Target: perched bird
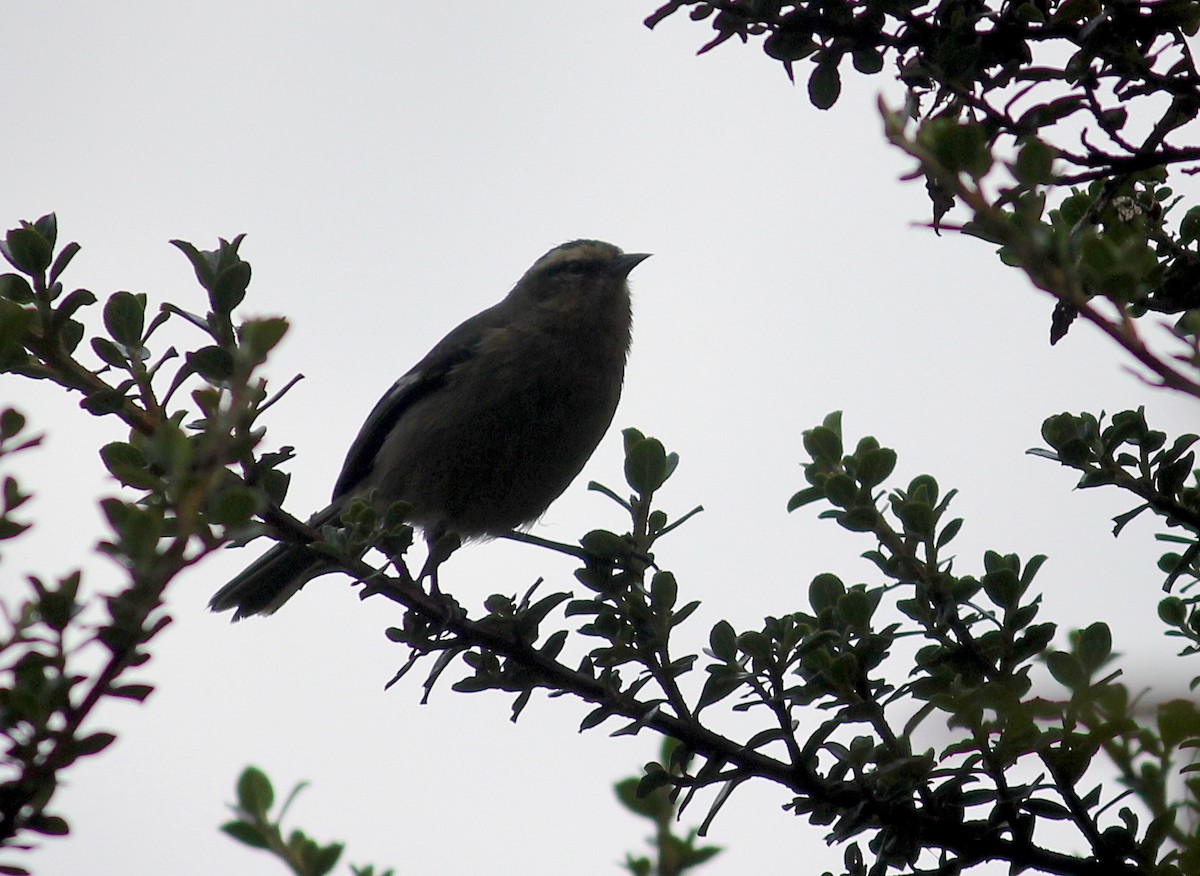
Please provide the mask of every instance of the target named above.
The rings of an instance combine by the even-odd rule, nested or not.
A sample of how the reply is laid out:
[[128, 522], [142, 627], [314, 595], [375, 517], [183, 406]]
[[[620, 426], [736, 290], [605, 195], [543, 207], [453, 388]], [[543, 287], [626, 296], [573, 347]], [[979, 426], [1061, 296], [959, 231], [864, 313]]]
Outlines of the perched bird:
[[[502, 534], [535, 522], [578, 474], [608, 428], [619, 400], [631, 335], [631, 310], [627, 276], [648, 254], [626, 253], [610, 243], [578, 239], [552, 249], [534, 263], [503, 300], [460, 324], [388, 390], [371, 412], [348, 451], [329, 506], [310, 518], [315, 527], [334, 521], [351, 499], [375, 490], [375, 500], [384, 506], [400, 499], [412, 506], [408, 521], [421, 527], [430, 543], [450, 532], [466, 540]], [[278, 543], [217, 592], [210, 601], [212, 611], [235, 609], [234, 619], [274, 612], [310, 580], [335, 569], [325, 557], [305, 545]]]

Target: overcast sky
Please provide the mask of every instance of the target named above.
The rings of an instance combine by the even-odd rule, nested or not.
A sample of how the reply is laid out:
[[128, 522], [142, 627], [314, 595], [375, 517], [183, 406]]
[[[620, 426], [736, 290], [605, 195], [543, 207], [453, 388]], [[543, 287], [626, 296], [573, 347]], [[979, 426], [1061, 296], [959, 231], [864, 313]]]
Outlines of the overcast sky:
[[[243, 254], [255, 266], [246, 313], [287, 314], [293, 329], [269, 367], [277, 387], [298, 371], [307, 376], [267, 417], [271, 443], [297, 446], [289, 510], [301, 517], [325, 503], [348, 443], [380, 393], [458, 321], [499, 299], [535, 258], [561, 241], [590, 236], [655, 255], [634, 272], [635, 343], [614, 428], [583, 473], [534, 532], [567, 541], [592, 528], [623, 526], [615, 506], [584, 488], [590, 478], [621, 488], [619, 428], [636, 424], [683, 458], [660, 502], [673, 515], [702, 503], [707, 511], [659, 545], [658, 562], [678, 575], [682, 597], [705, 602], [681, 638], [698, 650], [719, 617], [745, 628], [803, 605], [809, 580], [822, 570], [877, 584], [861, 553], [872, 545], [785, 503], [802, 482], [800, 432], [841, 408], [848, 436], [872, 434], [899, 452], [898, 485], [922, 471], [959, 490], [958, 570], [979, 570], [983, 549], [1047, 554], [1044, 616], [1068, 627], [1107, 619], [1137, 685], [1156, 678], [1171, 648], [1154, 617], [1157, 549], [1147, 522], [1112, 540], [1109, 518], [1134, 504], [1118, 493], [1072, 492], [1072, 473], [1027, 455], [1047, 414], [1146, 406], [1151, 423], [1175, 432], [1194, 428], [1194, 406], [1144, 389], [1100, 335], [1080, 324], [1053, 350], [1046, 344], [1050, 303], [979, 241], [931, 234], [923, 186], [899, 181], [910, 165], [884, 142], [873, 103], [886, 78], [847, 78], [841, 103], [823, 114], [756, 48], [731, 44], [697, 59], [710, 30], [679, 15], [652, 33], [641, 26], [651, 0], [496, 3], [130, 2], [7, 3], [0, 42], [6, 125], [0, 172], [0, 219], [5, 227], [56, 210], [62, 239], [84, 245], [64, 280], [102, 294], [125, 288], [201, 309], [203, 296], [171, 237], [209, 247], [244, 231]], [[74, 830], [28, 859], [38, 873], [280, 874], [279, 865], [216, 832], [240, 768], [255, 762], [283, 786], [309, 779], [292, 819], [322, 840], [347, 840], [349, 862], [396, 866], [398, 873], [614, 873], [626, 850], [639, 850], [650, 826], [621, 811], [609, 787], [658, 753], [658, 740], [575, 733], [586, 706], [538, 696], [514, 726], [507, 697], [438, 691], [424, 708], [417, 676], [382, 691], [406, 655], [382, 635], [401, 615], [383, 600], [360, 603], [344, 579], [324, 577], [272, 618], [233, 625], [204, 609], [210, 594], [261, 548], [217, 556], [179, 580], [168, 594], [173, 623], [143, 675], [160, 688], [144, 707], [123, 703], [104, 710], [93, 726], [119, 732], [116, 746], [72, 770], [58, 802]], [[93, 451], [122, 434], [113, 422], [92, 419], [53, 387], [3, 378], [3, 390], [50, 438], [19, 462], [25, 485], [37, 491], [37, 530], [5, 550], [3, 598], [18, 598], [24, 572], [59, 575], [81, 564], [94, 588], [111, 587], [119, 572], [90, 551], [103, 532], [94, 499], [114, 490]], [[734, 794], [709, 836], [729, 850], [704, 872], [728, 875], [804, 861], [805, 873], [839, 866], [842, 851], [825, 849], [820, 830], [779, 811], [787, 796], [766, 784]], [[541, 575], [551, 590], [572, 587], [570, 561], [523, 546], [496, 542], [462, 551], [442, 573], [442, 584], [474, 611], [489, 592], [519, 593]]]

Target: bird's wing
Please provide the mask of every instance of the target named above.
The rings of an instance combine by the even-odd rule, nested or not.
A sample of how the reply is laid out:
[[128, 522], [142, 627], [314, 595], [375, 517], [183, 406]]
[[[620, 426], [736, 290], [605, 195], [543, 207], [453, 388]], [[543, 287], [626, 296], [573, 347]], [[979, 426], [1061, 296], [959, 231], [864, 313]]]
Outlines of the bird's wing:
[[354, 489], [371, 471], [380, 449], [396, 423], [414, 403], [441, 388], [452, 370], [475, 355], [487, 330], [502, 324], [504, 317], [496, 305], [470, 318], [449, 333], [416, 365], [396, 381], [373, 408], [350, 447], [333, 491], [333, 500], [338, 499]]

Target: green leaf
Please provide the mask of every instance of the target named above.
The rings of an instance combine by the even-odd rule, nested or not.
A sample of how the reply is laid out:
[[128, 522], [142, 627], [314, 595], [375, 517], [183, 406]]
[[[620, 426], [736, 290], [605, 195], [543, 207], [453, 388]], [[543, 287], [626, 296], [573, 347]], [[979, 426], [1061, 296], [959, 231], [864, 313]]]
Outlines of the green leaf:
[[1184, 740], [1200, 737], [1200, 714], [1195, 703], [1189, 700], [1175, 699], [1159, 705], [1157, 715], [1157, 723], [1164, 745], [1172, 749], [1178, 747]]
[[1043, 104], [1036, 105], [1026, 111], [1017, 122], [1017, 127], [1027, 130], [1036, 129], [1050, 125], [1070, 115], [1085, 105], [1085, 98], [1079, 95], [1067, 95]]
[[872, 46], [863, 45], [854, 49], [852, 53], [852, 62], [857, 71], [866, 75], [872, 75], [879, 72], [883, 68], [884, 62], [884, 56]]
[[847, 508], [854, 504], [858, 491], [858, 487], [854, 480], [845, 474], [837, 473], [828, 477], [824, 483], [824, 493], [831, 503], [839, 507]]
[[1052, 675], [1059, 683], [1072, 690], [1078, 689], [1086, 685], [1088, 676], [1080, 662], [1073, 654], [1061, 651], [1055, 651], [1047, 655], [1046, 660], [1047, 666]]
[[123, 442], [111, 442], [100, 449], [100, 456], [105, 466], [114, 477], [123, 484], [139, 489], [151, 489], [159, 485], [162, 479], [148, 470], [148, 462], [141, 450], [131, 444]]
[[1000, 568], [984, 575], [981, 582], [989, 598], [998, 606], [1007, 610], [1016, 607], [1023, 591], [1019, 578], [1011, 569]]
[[747, 631], [738, 637], [739, 648], [745, 653], [753, 658], [760, 659], [768, 659], [771, 653], [772, 643], [768, 637], [757, 631]]
[[873, 531], [879, 520], [879, 513], [872, 507], [858, 507], [850, 510], [838, 517], [838, 523], [847, 530], [858, 532], [864, 532]]
[[665, 571], [660, 571], [655, 573], [651, 581], [651, 603], [656, 612], [666, 613], [671, 611], [677, 600], [678, 588], [675, 577], [672, 573]]
[[224, 824], [220, 827], [221, 831], [248, 847], [259, 849], [266, 849], [270, 847], [269, 837], [265, 836], [263, 829], [253, 824], [242, 821], [232, 821]]
[[65, 351], [69, 354], [73, 353], [84, 335], [84, 326], [78, 321], [71, 319], [66, 319], [59, 328], [59, 338]]
[[26, 419], [24, 415], [19, 411], [13, 408], [9, 407], [0, 412], [0, 440], [7, 439], [14, 437], [25, 427]]
[[249, 353], [251, 358], [256, 364], [265, 361], [269, 352], [274, 349], [286, 333], [289, 324], [282, 318], [266, 318], [245, 321], [240, 327], [239, 334], [242, 345]]
[[1171, 626], [1182, 626], [1186, 619], [1187, 610], [1183, 600], [1175, 596], [1168, 596], [1160, 601], [1158, 608], [1158, 615], [1163, 622]]
[[782, 62], [793, 62], [804, 58], [814, 53], [818, 48], [818, 44], [814, 42], [810, 35], [789, 29], [781, 29], [773, 32], [764, 40], [763, 50], [769, 57]]
[[33, 223], [33, 227], [49, 244], [52, 249], [55, 244], [57, 239], [57, 218], [55, 213], [51, 212], [42, 216]]
[[986, 133], [982, 125], [970, 122], [963, 122], [951, 117], [940, 117], [925, 123], [918, 132], [918, 142], [930, 149], [938, 163], [952, 173], [965, 173], [976, 178], [984, 176], [991, 167], [992, 157], [987, 145]]
[[657, 439], [647, 438], [635, 444], [627, 453], [625, 463], [625, 475], [627, 483], [640, 495], [646, 496], [651, 494], [661, 487], [667, 476], [667, 457], [664, 446]]
[[823, 110], [828, 110], [836, 103], [841, 91], [841, 79], [837, 64], [839, 58], [835, 57], [832, 61], [826, 61], [816, 64], [808, 82], [808, 92], [811, 103], [817, 108]]
[[697, 712], [725, 698], [740, 688], [743, 684], [742, 673], [725, 670], [717, 671], [711, 668], [695, 707]]
[[57, 816], [38, 813], [27, 819], [25, 823], [26, 828], [37, 833], [50, 836], [66, 836], [69, 832], [69, 826], [65, 819]]
[[819, 614], [826, 609], [836, 609], [839, 601], [846, 593], [845, 586], [840, 578], [830, 573], [823, 573], [816, 576], [810, 584], [808, 594], [809, 603], [815, 614]]
[[631, 549], [631, 545], [622, 537], [614, 533], [604, 530], [592, 530], [583, 536], [580, 542], [582, 547], [590, 553], [604, 559], [614, 559], [627, 556]]
[[711, 651], [718, 658], [727, 662], [733, 662], [736, 658], [736, 634], [733, 627], [726, 620], [721, 620], [711, 629], [709, 641]]
[[614, 789], [620, 802], [633, 813], [646, 818], [655, 819], [669, 813], [670, 802], [661, 791], [644, 795], [639, 794], [639, 786], [642, 780], [635, 778], [628, 778], [616, 784]]
[[873, 602], [866, 592], [860, 588], [855, 588], [846, 592], [837, 602], [836, 607], [838, 615], [849, 628], [863, 629], [869, 626], [874, 607]]
[[20, 304], [28, 304], [33, 302], [34, 296], [32, 288], [28, 282], [23, 276], [13, 273], [0, 274], [0, 298], [5, 298]]
[[342, 853], [344, 846], [340, 843], [333, 843], [322, 848], [317, 849], [312, 856], [310, 870], [313, 876], [324, 876], [333, 870]]
[[831, 466], [841, 462], [843, 447], [840, 436], [832, 429], [825, 426], [821, 426], [808, 430], [803, 433], [803, 445], [815, 463]]
[[1108, 626], [1102, 622], [1095, 622], [1080, 632], [1077, 650], [1079, 658], [1089, 673], [1096, 671], [1107, 661], [1111, 654], [1112, 648], [1112, 637]]
[[251, 766], [246, 768], [238, 779], [236, 790], [239, 808], [252, 815], [261, 817], [265, 820], [267, 813], [274, 802], [274, 792], [270, 780], [261, 770]]
[[180, 249], [188, 259], [191, 264], [202, 287], [209, 290], [215, 282], [216, 253], [212, 252], [202, 251], [189, 242], [181, 240], [171, 240], [170, 243]]
[[957, 518], [950, 521], [938, 534], [936, 544], [937, 548], [942, 548], [952, 540], [959, 532], [964, 522], [963, 518]]
[[866, 487], [872, 487], [881, 483], [890, 476], [894, 469], [897, 461], [897, 456], [894, 450], [880, 447], [865, 454], [857, 461], [856, 475], [860, 483]]
[[49, 272], [48, 281], [52, 284], [56, 282], [75, 255], [79, 252], [81, 248], [79, 244], [75, 242], [71, 242], [66, 245], [55, 259]]
[[210, 293], [210, 302], [215, 313], [227, 315], [243, 301], [251, 278], [251, 267], [249, 263], [239, 260], [219, 272]]
[[925, 502], [907, 501], [897, 505], [895, 510], [903, 525], [905, 533], [922, 537], [932, 535], [935, 523], [933, 508]]
[[96, 416], [104, 416], [115, 412], [121, 409], [127, 398], [121, 393], [114, 390], [98, 390], [85, 397], [80, 403], [81, 408]]
[[786, 508], [789, 513], [805, 505], [821, 499], [825, 497], [825, 491], [818, 487], [808, 487], [794, 494], [789, 500]]
[[108, 694], [115, 697], [131, 699], [140, 702], [144, 702], [154, 690], [153, 686], [146, 684], [125, 684], [112, 687], [109, 689]]
[[40, 275], [50, 266], [53, 254], [53, 242], [49, 240], [34, 226], [23, 222], [21, 227], [8, 231], [5, 240], [0, 243], [0, 253], [19, 271], [30, 276]]
[[103, 317], [105, 326], [111, 337], [120, 344], [128, 348], [136, 348], [140, 346], [144, 327], [145, 296], [119, 290], [111, 296], [105, 304]]
[[87, 756], [97, 754], [111, 745], [117, 737], [113, 734], [106, 732], [97, 732], [77, 741], [73, 747], [75, 756]]
[[81, 308], [96, 303], [97, 299], [93, 292], [85, 289], [76, 289], [67, 295], [63, 300], [55, 312], [57, 318], [61, 320], [69, 317]]
[[213, 503], [209, 513], [209, 519], [214, 523], [228, 527], [239, 527], [248, 523], [261, 506], [261, 495], [256, 491], [246, 487], [234, 486], [222, 490]]
[[1020, 182], [1030, 186], [1049, 183], [1054, 179], [1053, 164], [1058, 152], [1037, 138], [1029, 138], [1024, 142], [1012, 167], [1013, 176]]
[[1186, 245], [1193, 243], [1200, 239], [1200, 206], [1194, 206], [1189, 209], [1179, 223], [1179, 238], [1181, 244]]
[[939, 487], [937, 482], [931, 475], [924, 474], [914, 477], [906, 490], [910, 498], [927, 503], [932, 506], [937, 500], [939, 493]]
[[219, 384], [231, 379], [234, 369], [234, 361], [232, 355], [226, 350], [218, 346], [210, 345], [187, 353], [184, 358], [188, 366], [210, 383]]

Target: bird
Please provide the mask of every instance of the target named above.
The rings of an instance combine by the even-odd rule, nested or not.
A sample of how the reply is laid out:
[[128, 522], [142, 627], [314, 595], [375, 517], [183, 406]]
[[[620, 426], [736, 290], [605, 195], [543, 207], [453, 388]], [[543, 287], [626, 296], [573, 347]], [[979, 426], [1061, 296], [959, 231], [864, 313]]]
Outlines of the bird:
[[[539, 519], [582, 470], [611, 423], [621, 394], [631, 338], [632, 312], [627, 275], [650, 254], [625, 252], [609, 242], [579, 238], [550, 249], [529, 268], [501, 301], [460, 323], [393, 384], [374, 406], [349, 448], [328, 505], [308, 520], [314, 528], [336, 521], [352, 499], [369, 496], [380, 508], [402, 500], [409, 508], [406, 521], [421, 528], [430, 546], [449, 533], [464, 541], [486, 539], [527, 527]], [[273, 613], [312, 579], [337, 569], [327, 557], [304, 544], [279, 542], [216, 592], [208, 605], [214, 611], [234, 610], [233, 620]]]

